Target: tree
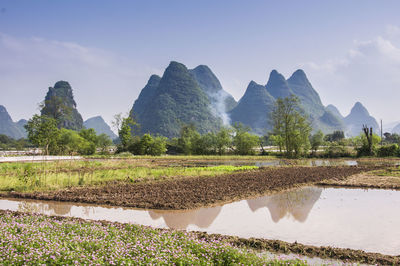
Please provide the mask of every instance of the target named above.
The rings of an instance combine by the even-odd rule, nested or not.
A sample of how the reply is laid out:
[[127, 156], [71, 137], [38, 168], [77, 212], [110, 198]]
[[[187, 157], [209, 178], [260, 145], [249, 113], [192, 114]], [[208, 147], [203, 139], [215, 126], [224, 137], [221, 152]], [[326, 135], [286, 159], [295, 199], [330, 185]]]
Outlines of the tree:
[[234, 134], [233, 140], [233, 144], [235, 148], [235, 153], [239, 154], [240, 155], [247, 155], [254, 154], [254, 147], [256, 147], [259, 143], [259, 137], [248, 132], [250, 130], [248, 127], [244, 127], [240, 122], [239, 124], [235, 123], [234, 127], [233, 125], [235, 131]]
[[310, 137], [311, 148], [313, 152], [313, 154], [315, 154], [320, 146], [323, 144], [324, 136], [323, 132], [320, 129], [319, 131]]
[[227, 148], [231, 146], [232, 142], [232, 130], [226, 127], [221, 127], [221, 129], [217, 132], [215, 142], [216, 151], [219, 155], [223, 155], [226, 151]]
[[113, 144], [111, 138], [107, 135], [103, 133], [97, 136], [97, 144], [101, 151], [101, 153], [105, 154], [107, 152], [107, 148]]
[[183, 125], [181, 128], [180, 132], [180, 136], [178, 139], [178, 147], [180, 151], [187, 155], [193, 154], [195, 149], [195, 144], [201, 137], [199, 133], [196, 130], [195, 126], [192, 124], [188, 125]]
[[113, 126], [117, 129], [120, 142], [120, 144], [118, 147], [118, 151], [127, 151], [129, 146], [131, 145], [133, 141], [133, 137], [138, 129], [139, 126], [137, 122], [130, 116], [123, 117], [122, 114], [118, 114], [114, 116], [114, 121], [112, 122]]
[[280, 98], [276, 100], [274, 108], [270, 115], [273, 125], [273, 133], [279, 140], [283, 140], [283, 144], [287, 157], [297, 157], [302, 153], [306, 153], [310, 147], [309, 138], [311, 130], [310, 124], [306, 116], [300, 107], [300, 99], [292, 95], [290, 97]]
[[92, 128], [88, 128], [90, 129], [82, 129], [79, 133], [79, 135], [88, 141], [89, 141], [97, 145], [97, 141], [98, 139], [96, 133], [96, 131]]
[[327, 134], [324, 139], [326, 140], [324, 141], [328, 141], [332, 142], [335, 141], [339, 141], [345, 138], [345, 136], [343, 131], [335, 131], [331, 134]]
[[60, 131], [57, 127], [57, 121], [53, 118], [44, 115], [40, 116], [35, 114], [27, 123], [24, 127], [27, 131], [28, 135], [28, 139], [35, 145], [44, 149], [45, 155], [49, 155], [49, 149], [52, 145], [57, 147], [57, 141], [60, 135]]

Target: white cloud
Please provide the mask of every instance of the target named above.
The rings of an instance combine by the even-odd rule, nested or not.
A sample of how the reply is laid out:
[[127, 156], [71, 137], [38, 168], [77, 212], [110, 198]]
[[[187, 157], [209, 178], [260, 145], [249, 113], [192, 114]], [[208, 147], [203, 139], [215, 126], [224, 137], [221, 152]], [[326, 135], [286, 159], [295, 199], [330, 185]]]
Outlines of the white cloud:
[[85, 119], [95, 115], [101, 115], [109, 122], [112, 118], [113, 114], [128, 111], [150, 75], [154, 70], [147, 67], [139, 67], [126, 59], [104, 50], [85, 46], [71, 42], [64, 42], [34, 37], [26, 39], [18, 38], [0, 33], [0, 91], [1, 99], [0, 104], [5, 105], [14, 119], [28, 118], [37, 111], [37, 104], [44, 99], [48, 87], [53, 86], [56, 81], [61, 80], [69, 81], [73, 89], [78, 109]]
[[342, 58], [330, 59], [323, 63], [309, 62], [302, 64], [308, 73], [314, 86], [321, 94], [322, 100], [329, 99], [325, 104], [331, 103], [339, 107], [339, 108], [346, 116], [356, 101], [361, 101], [376, 119], [382, 118], [387, 121], [400, 120], [400, 112], [397, 108], [400, 97], [400, 45], [394, 37], [395, 33], [400, 33], [400, 28], [391, 26], [384, 36], [379, 36], [371, 40], [363, 41], [354, 41], [353, 47], [350, 47], [348, 51]]

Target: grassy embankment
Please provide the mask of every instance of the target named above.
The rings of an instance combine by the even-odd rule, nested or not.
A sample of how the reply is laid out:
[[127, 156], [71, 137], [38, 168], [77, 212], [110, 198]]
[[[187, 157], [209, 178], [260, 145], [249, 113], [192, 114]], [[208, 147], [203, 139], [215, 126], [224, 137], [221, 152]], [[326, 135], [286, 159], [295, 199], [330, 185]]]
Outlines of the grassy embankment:
[[154, 181], [191, 176], [211, 176], [233, 172], [253, 169], [258, 167], [252, 166], [229, 166], [225, 165], [206, 167], [177, 167], [161, 166], [148, 160], [115, 160], [93, 161], [81, 160], [83, 161], [67, 161], [45, 162], [40, 163], [36, 162], [32, 162], [4, 163], [0, 164], [0, 191], [17, 191], [21, 192], [30, 191], [42, 191], [55, 190], [69, 187], [84, 186], [103, 185], [111, 181], [135, 182]]
[[301, 261], [270, 260], [249, 250], [236, 248], [222, 240], [201, 240], [194, 234], [185, 232], [155, 229], [137, 225], [89, 221], [71, 218], [51, 217], [42, 215], [19, 213], [7, 211], [0, 211], [0, 264], [18, 265], [27, 264], [53, 264], [98, 265], [107, 264], [112, 265], [135, 264], [168, 264], [185, 265], [189, 264], [204, 265], [213, 264], [224, 265], [233, 264], [256, 265], [266, 264], [273, 265], [306, 265]]

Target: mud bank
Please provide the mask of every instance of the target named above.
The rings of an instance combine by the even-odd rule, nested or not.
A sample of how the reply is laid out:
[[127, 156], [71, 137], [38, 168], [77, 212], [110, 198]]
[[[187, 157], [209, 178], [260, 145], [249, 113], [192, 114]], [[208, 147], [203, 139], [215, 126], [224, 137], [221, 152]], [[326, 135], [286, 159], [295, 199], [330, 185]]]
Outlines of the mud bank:
[[276, 253], [286, 253], [284, 254], [292, 253], [309, 257], [316, 257], [324, 259], [336, 259], [345, 262], [353, 262], [365, 264], [390, 265], [400, 265], [400, 256], [393, 256], [376, 253], [367, 252], [360, 250], [338, 248], [326, 246], [320, 247], [301, 244], [296, 242], [294, 243], [290, 243], [278, 240], [274, 240], [251, 238], [250, 239], [214, 234], [207, 234], [203, 232], [195, 232], [198, 237], [207, 241], [211, 241], [215, 239], [222, 239], [238, 247], [255, 249], [261, 251], [268, 251]]
[[7, 197], [76, 202], [151, 209], [191, 209], [219, 204], [262, 195], [303, 185], [320, 183], [326, 180], [343, 180], [352, 175], [378, 169], [374, 166], [331, 167], [300, 167], [266, 168], [245, 172], [241, 172], [211, 177], [192, 177], [162, 181], [141, 183], [111, 182], [105, 186], [97, 187], [79, 187], [66, 189], [58, 191], [25, 193], [14, 192], [2, 193], [0, 196]]
[[326, 180], [316, 183], [316, 185], [334, 187], [340, 187], [361, 188], [366, 188], [389, 189], [400, 190], [400, 177], [396, 176], [382, 176], [370, 174], [361, 173], [361, 174], [352, 175], [345, 179], [339, 180]]

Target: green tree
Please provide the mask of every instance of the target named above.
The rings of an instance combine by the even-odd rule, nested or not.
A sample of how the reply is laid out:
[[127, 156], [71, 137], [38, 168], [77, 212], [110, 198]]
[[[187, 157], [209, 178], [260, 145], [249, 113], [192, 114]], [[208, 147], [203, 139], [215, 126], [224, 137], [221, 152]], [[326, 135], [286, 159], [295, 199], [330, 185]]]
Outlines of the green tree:
[[82, 129], [79, 133], [79, 135], [88, 141], [94, 143], [96, 145], [97, 145], [98, 137], [97, 138], [96, 131], [92, 128], [88, 128], [90, 129]]
[[254, 154], [254, 149], [259, 143], [259, 137], [248, 132], [250, 130], [248, 127], [244, 127], [240, 122], [239, 124], [235, 123], [234, 127], [233, 125], [235, 131], [234, 134], [233, 140], [233, 144], [235, 148], [235, 153], [241, 155], [247, 155]]
[[108, 153], [107, 152], [107, 148], [113, 144], [113, 143], [110, 137], [104, 133], [97, 136], [97, 145], [100, 149], [102, 154]]
[[81, 136], [81, 134], [73, 130], [65, 129], [64, 128], [60, 130], [60, 136], [58, 142], [58, 149], [59, 147], [58, 153], [65, 154], [71, 154], [77, 153], [81, 155], [90, 155], [95, 153], [96, 149], [96, 144], [91, 141], [88, 140]]
[[284, 149], [285, 149], [287, 157], [296, 157], [306, 153], [310, 147], [309, 137], [311, 130], [310, 124], [306, 116], [300, 106], [300, 99], [293, 95], [292, 96], [283, 98], [278, 98], [275, 103], [274, 109], [271, 113], [271, 118], [273, 125], [273, 135], [278, 136], [283, 140]]
[[313, 154], [315, 154], [320, 146], [323, 144], [324, 140], [324, 135], [322, 131], [320, 129], [319, 131], [310, 137], [311, 151], [312, 149]]
[[221, 129], [217, 132], [216, 137], [215, 143], [216, 147], [216, 151], [219, 155], [223, 155], [226, 151], [232, 144], [233, 139], [232, 138], [232, 129], [230, 129], [226, 127], [221, 127]]
[[57, 146], [57, 142], [61, 131], [57, 127], [57, 121], [53, 118], [43, 115], [44, 116], [34, 115], [27, 123], [24, 127], [27, 131], [28, 135], [28, 139], [35, 145], [44, 149], [45, 155], [49, 155], [49, 149], [53, 146]]
[[181, 128], [180, 132], [180, 136], [178, 139], [178, 147], [181, 152], [187, 155], [193, 154], [195, 149], [195, 144], [201, 137], [199, 133], [196, 130], [195, 126], [192, 124], [188, 125], [183, 125]]
[[118, 114], [114, 116], [114, 121], [112, 122], [113, 126], [117, 129], [120, 142], [120, 144], [118, 147], [118, 151], [120, 152], [127, 151], [130, 145], [132, 145], [132, 144], [134, 140], [133, 136], [137, 133], [139, 126], [134, 119], [130, 116], [123, 117], [122, 114]]

